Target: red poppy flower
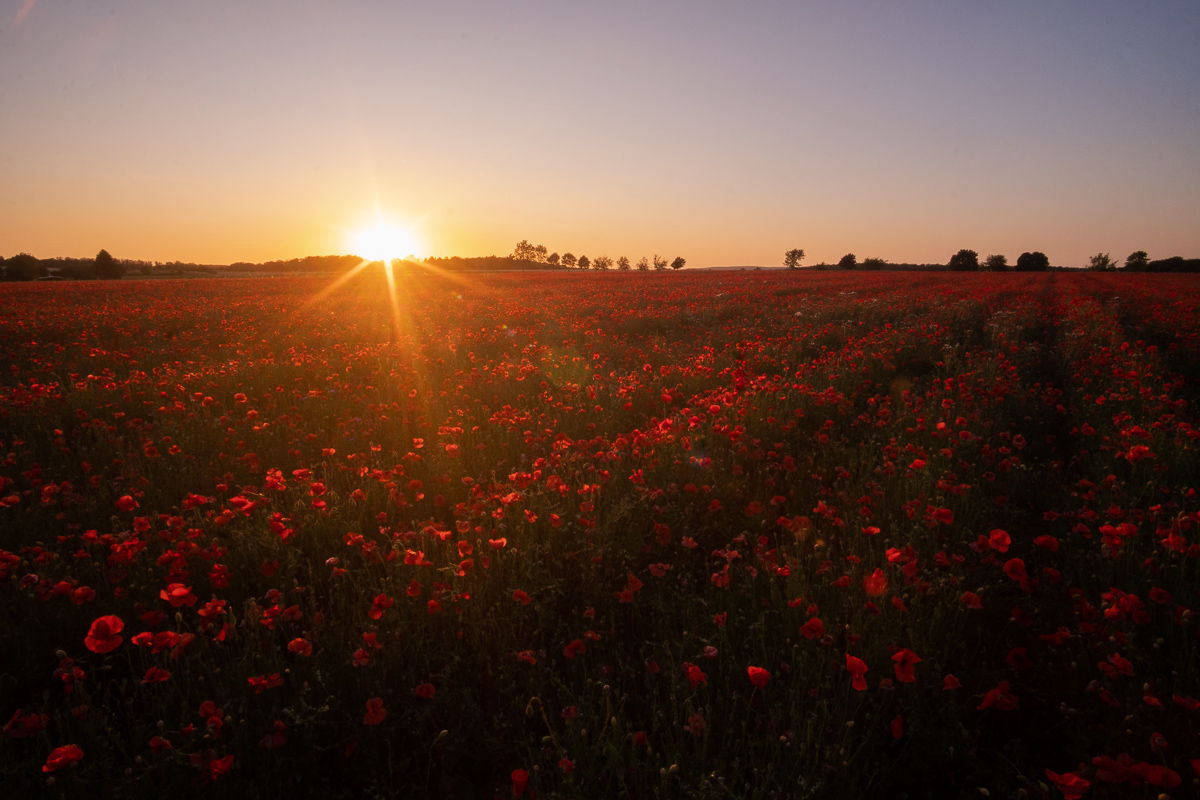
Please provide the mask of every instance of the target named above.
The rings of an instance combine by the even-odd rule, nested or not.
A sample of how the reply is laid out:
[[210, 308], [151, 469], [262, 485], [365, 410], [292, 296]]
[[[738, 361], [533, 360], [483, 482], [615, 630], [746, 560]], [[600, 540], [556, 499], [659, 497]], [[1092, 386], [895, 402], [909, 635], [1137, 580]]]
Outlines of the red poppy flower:
[[915, 677], [913, 665], [922, 661], [914, 652], [908, 649], [903, 649], [894, 654], [891, 658], [895, 662], [894, 667], [896, 677], [898, 681], [911, 683], [915, 682]]
[[371, 619], [380, 619], [387, 609], [391, 608], [394, 604], [394, 600], [385, 594], [381, 593], [374, 598], [372, 607], [368, 614]]
[[229, 772], [233, 765], [234, 757], [232, 754], [219, 759], [213, 759], [209, 766], [209, 773], [214, 781]]
[[1003, 530], [999, 529], [991, 530], [988, 538], [988, 542], [991, 548], [1001, 553], [1007, 552], [1011, 543], [1011, 538], [1009, 534]]
[[961, 600], [968, 608], [976, 610], [982, 610], [981, 598], [975, 592], [967, 591], [962, 595]]
[[100, 654], [111, 652], [122, 643], [123, 637], [117, 635], [124, 627], [124, 623], [119, 617], [112, 615], [100, 617], [93, 622], [85, 639], [85, 645], [90, 651]]
[[1056, 784], [1066, 800], [1075, 800], [1080, 797], [1088, 790], [1090, 783], [1071, 772], [1060, 775], [1046, 768], [1045, 773], [1050, 780]]
[[1015, 710], [1018, 704], [1018, 699], [1009, 692], [1010, 686], [1007, 681], [1001, 681], [997, 686], [986, 693], [976, 710], [982, 710], [994, 707], [1004, 711], [1010, 711]]
[[434, 695], [436, 690], [433, 684], [429, 683], [423, 683], [415, 688], [415, 693], [419, 696], [425, 699], [431, 699]]
[[887, 587], [888, 583], [888, 579], [881, 569], [877, 568], [872, 574], [864, 578], [864, 588], [867, 595], [876, 596], [883, 594]]
[[868, 669], [865, 663], [860, 659], [848, 654], [846, 656], [846, 670], [853, 676], [852, 685], [857, 691], [866, 691], [867, 684], [864, 676]]
[[1023, 560], [1019, 558], [1014, 558], [1007, 561], [1003, 566], [1003, 570], [1008, 577], [1015, 581], [1023, 582], [1028, 580]]
[[958, 679], [952, 674], [948, 674], [944, 676], [943, 683], [943, 690], [951, 690], [959, 688], [961, 685]]
[[166, 681], [170, 678], [171, 673], [156, 666], [150, 666], [141, 682], [144, 685], [154, 683], [161, 683]]
[[576, 639], [571, 642], [564, 648], [563, 653], [564, 656], [569, 659], [573, 659], [578, 654], [586, 653], [586, 646], [582, 639]]
[[750, 665], [747, 669], [749, 679], [754, 686], [758, 688], [765, 688], [769, 680], [770, 674], [766, 669]]
[[902, 715], [897, 715], [889, 724], [889, 730], [893, 738], [897, 740], [901, 739], [903, 735], [903, 729], [904, 723]]
[[43, 766], [42, 771], [48, 773], [67, 767], [83, 758], [84, 754], [82, 750], [74, 744], [70, 744], [56, 748], [50, 754], [45, 765]]
[[310, 656], [312, 652], [312, 647], [310, 642], [303, 638], [298, 637], [292, 640], [288, 645], [288, 650], [293, 653], [303, 656]]
[[114, 504], [117, 509], [123, 511], [130, 511], [139, 506], [139, 504], [129, 495], [125, 495], [118, 499]]
[[519, 588], [512, 593], [512, 599], [524, 605], [528, 605], [531, 600], [530, 596], [524, 591]]
[[807, 639], [821, 638], [825, 633], [825, 628], [821, 620], [817, 617], [811, 617], [805, 624], [800, 627], [800, 631]]
[[381, 698], [376, 697], [366, 701], [366, 713], [363, 719], [363, 723], [367, 725], [376, 725], [382, 722], [385, 718], [387, 714], [387, 710], [383, 706], [383, 702]]
[[259, 747], [263, 749], [275, 749], [284, 745], [286, 738], [287, 725], [280, 720], [276, 720], [273, 724], [272, 730], [259, 743]]
[[195, 605], [197, 598], [192, 592], [190, 588], [181, 583], [170, 583], [165, 590], [160, 591], [160, 598], [167, 601], [174, 607], [179, 608], [185, 604], [190, 607]]
[[526, 789], [528, 782], [528, 774], [526, 770], [522, 769], [516, 769], [511, 774], [511, 778], [513, 795], [517, 797], [522, 796]]

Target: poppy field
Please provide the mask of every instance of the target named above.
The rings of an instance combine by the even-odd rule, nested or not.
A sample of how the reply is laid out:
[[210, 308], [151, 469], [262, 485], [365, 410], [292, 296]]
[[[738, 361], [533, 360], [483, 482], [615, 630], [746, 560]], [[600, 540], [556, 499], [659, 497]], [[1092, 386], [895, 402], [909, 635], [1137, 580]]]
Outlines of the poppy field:
[[1185, 797], [1200, 787], [1200, 566], [1200, 325], [1197, 280], [1186, 275], [870, 273], [493, 274], [453, 277], [413, 270], [390, 282], [367, 272], [333, 287], [327, 277], [9, 285], [0, 291], [0, 773], [11, 796], [465, 797], [794, 798], [859, 797]]

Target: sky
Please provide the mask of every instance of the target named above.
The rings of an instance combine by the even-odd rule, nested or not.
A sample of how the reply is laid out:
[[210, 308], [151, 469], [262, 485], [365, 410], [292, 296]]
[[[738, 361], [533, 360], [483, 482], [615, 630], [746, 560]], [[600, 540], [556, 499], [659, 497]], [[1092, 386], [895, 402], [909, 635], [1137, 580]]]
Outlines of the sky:
[[410, 233], [416, 255], [507, 255], [522, 238], [562, 254], [685, 257], [689, 266], [781, 264], [786, 249], [804, 248], [807, 263], [835, 262], [846, 252], [895, 262], [944, 263], [961, 247], [1009, 257], [1040, 249], [1056, 265], [1081, 266], [1095, 253], [1200, 256], [1200, 3], [1190, 0], [787, 2], [628, 2], [256, 0], [0, 0], [0, 255], [91, 256], [104, 247], [117, 258], [222, 263], [353, 252], [357, 232], [381, 221]]

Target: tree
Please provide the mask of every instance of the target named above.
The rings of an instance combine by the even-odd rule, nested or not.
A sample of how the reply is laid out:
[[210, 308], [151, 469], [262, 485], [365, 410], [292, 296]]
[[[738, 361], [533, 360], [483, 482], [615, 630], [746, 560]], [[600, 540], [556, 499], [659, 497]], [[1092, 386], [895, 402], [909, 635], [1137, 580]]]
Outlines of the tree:
[[95, 259], [94, 273], [97, 278], [111, 280], [119, 279], [123, 276], [125, 271], [124, 266], [111, 256], [106, 250], [102, 249], [97, 255]]
[[652, 260], [654, 270], [664, 270], [668, 268], [668, 263], [665, 258], [660, 258], [658, 254], [654, 254]]
[[553, 252], [548, 256], [546, 260], [549, 264], [558, 266], [560, 259], [560, 257], [557, 252]]
[[561, 260], [562, 265], [569, 268], [576, 267], [577, 259], [572, 253], [568, 252], [562, 255]]
[[578, 260], [577, 264], [579, 269], [586, 270], [590, 268], [591, 262], [586, 255], [581, 255]]
[[785, 266], [789, 269], [794, 269], [798, 268], [800, 263], [805, 257], [805, 253], [803, 249], [790, 249], [785, 252], [784, 261]]
[[1046, 271], [1049, 267], [1048, 257], [1043, 253], [1039, 251], [1025, 252], [1018, 257], [1015, 267], [1016, 271]]
[[686, 265], [686, 261], [683, 257], [677, 257], [671, 262], [670, 266], [673, 270], [677, 270], [681, 269]]
[[540, 262], [544, 262], [548, 255], [547, 248], [543, 245], [536, 245], [532, 254], [534, 255], [533, 260]]
[[31, 281], [45, 274], [45, 268], [37, 258], [27, 253], [21, 253], [8, 259], [5, 264], [6, 268], [6, 276], [8, 280], [17, 281]]
[[1129, 255], [1125, 261], [1124, 268], [1131, 271], [1145, 271], [1149, 262], [1148, 255], [1146, 251], [1139, 250]]
[[969, 249], [961, 249], [950, 258], [948, 266], [951, 271], [977, 271], [979, 267], [977, 252]]
[[885, 259], [876, 257], [870, 257], [863, 260], [861, 267], [867, 270], [880, 270], [884, 268], [887, 263]]
[[1112, 259], [1108, 253], [1098, 253], [1089, 259], [1090, 263], [1089, 268], [1096, 271], [1110, 271], [1116, 269], [1116, 262]]
[[852, 253], [848, 253], [841, 258], [837, 264], [838, 268], [848, 270], [855, 269], [857, 265], [857, 257]]
[[606, 255], [599, 255], [592, 262], [592, 268], [595, 270], [607, 271], [612, 267], [613, 261], [611, 258]]
[[636, 265], [637, 270], [642, 271], [649, 271], [649, 263], [646, 257], [642, 256], [639, 260]]
[[537, 248], [526, 240], [523, 239], [515, 245], [511, 258], [518, 260], [527, 260], [531, 261], [536, 260]]
[[983, 265], [987, 270], [995, 272], [1003, 271], [1007, 271], [1007, 260], [1005, 256], [1001, 254], [991, 254], [986, 257]]
[[624, 271], [629, 271], [631, 267], [629, 259], [625, 256], [622, 256], [618, 258], [616, 263], [619, 270]]

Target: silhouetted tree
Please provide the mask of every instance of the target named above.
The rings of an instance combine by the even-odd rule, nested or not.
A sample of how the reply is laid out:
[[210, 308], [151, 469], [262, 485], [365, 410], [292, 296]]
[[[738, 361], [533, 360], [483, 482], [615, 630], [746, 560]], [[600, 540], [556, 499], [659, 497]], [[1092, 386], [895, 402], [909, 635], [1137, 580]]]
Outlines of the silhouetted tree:
[[661, 258], [655, 253], [652, 258], [652, 262], [654, 270], [666, 270], [668, 266], [668, 263], [665, 258]]
[[534, 249], [534, 256], [533, 260], [540, 262], [545, 262], [548, 255], [547, 248], [543, 245], [537, 245]]
[[987, 270], [997, 272], [1007, 270], [1007, 260], [1005, 256], [1001, 254], [991, 254], [986, 257], [983, 265]]
[[45, 275], [45, 268], [37, 258], [27, 253], [21, 253], [8, 259], [5, 263], [7, 279], [13, 281], [30, 281]]
[[1131, 271], [1145, 271], [1149, 262], [1148, 255], [1146, 251], [1139, 250], [1129, 255], [1125, 261], [1124, 268]]
[[1039, 251], [1025, 252], [1018, 257], [1015, 267], [1016, 271], [1046, 271], [1049, 267], [1048, 257], [1043, 253]]
[[577, 264], [579, 269], [586, 270], [590, 268], [591, 262], [589, 258], [585, 255], [581, 255], [578, 260]]
[[686, 265], [686, 261], [683, 257], [677, 257], [671, 262], [670, 266], [673, 270], [677, 270], [681, 269]]
[[642, 271], [648, 271], [650, 266], [647, 258], [643, 256], [639, 260], [636, 265], [637, 270]]
[[950, 270], [957, 271], [977, 271], [979, 267], [977, 252], [969, 249], [960, 249], [957, 253], [952, 256], [948, 265]]
[[595, 258], [592, 263], [593, 269], [597, 270], [606, 271], [612, 267], [613, 261], [611, 258], [606, 255], [600, 255]]
[[800, 263], [805, 257], [805, 253], [803, 249], [790, 249], [785, 252], [784, 261], [785, 266], [789, 269], [794, 269], [798, 268]]
[[561, 260], [562, 265], [569, 268], [573, 268], [576, 266], [577, 260], [575, 256], [569, 252], [567, 252], [562, 255]]
[[860, 268], [867, 270], [882, 270], [887, 264], [886, 259], [875, 257], [871, 257], [864, 259]]
[[546, 259], [547, 263], [554, 265], [558, 265], [560, 260], [560, 256], [557, 252], [553, 252]]
[[838, 263], [838, 268], [848, 270], [855, 269], [857, 265], [857, 257], [852, 253], [848, 253], [841, 258]]
[[630, 260], [626, 256], [622, 256], [617, 259], [617, 266], [619, 270], [624, 271], [629, 271], [631, 267]]
[[124, 266], [109, 254], [106, 250], [102, 249], [97, 255], [95, 259], [94, 273], [97, 278], [108, 280], [113, 280], [121, 278], [124, 274], [125, 270]]
[[1116, 267], [1116, 262], [1112, 259], [1108, 253], [1098, 253], [1089, 259], [1089, 269], [1097, 271], [1113, 271]]
[[519, 260], [527, 260], [532, 261], [536, 260], [537, 252], [537, 248], [526, 240], [523, 239], [515, 245], [511, 258]]

